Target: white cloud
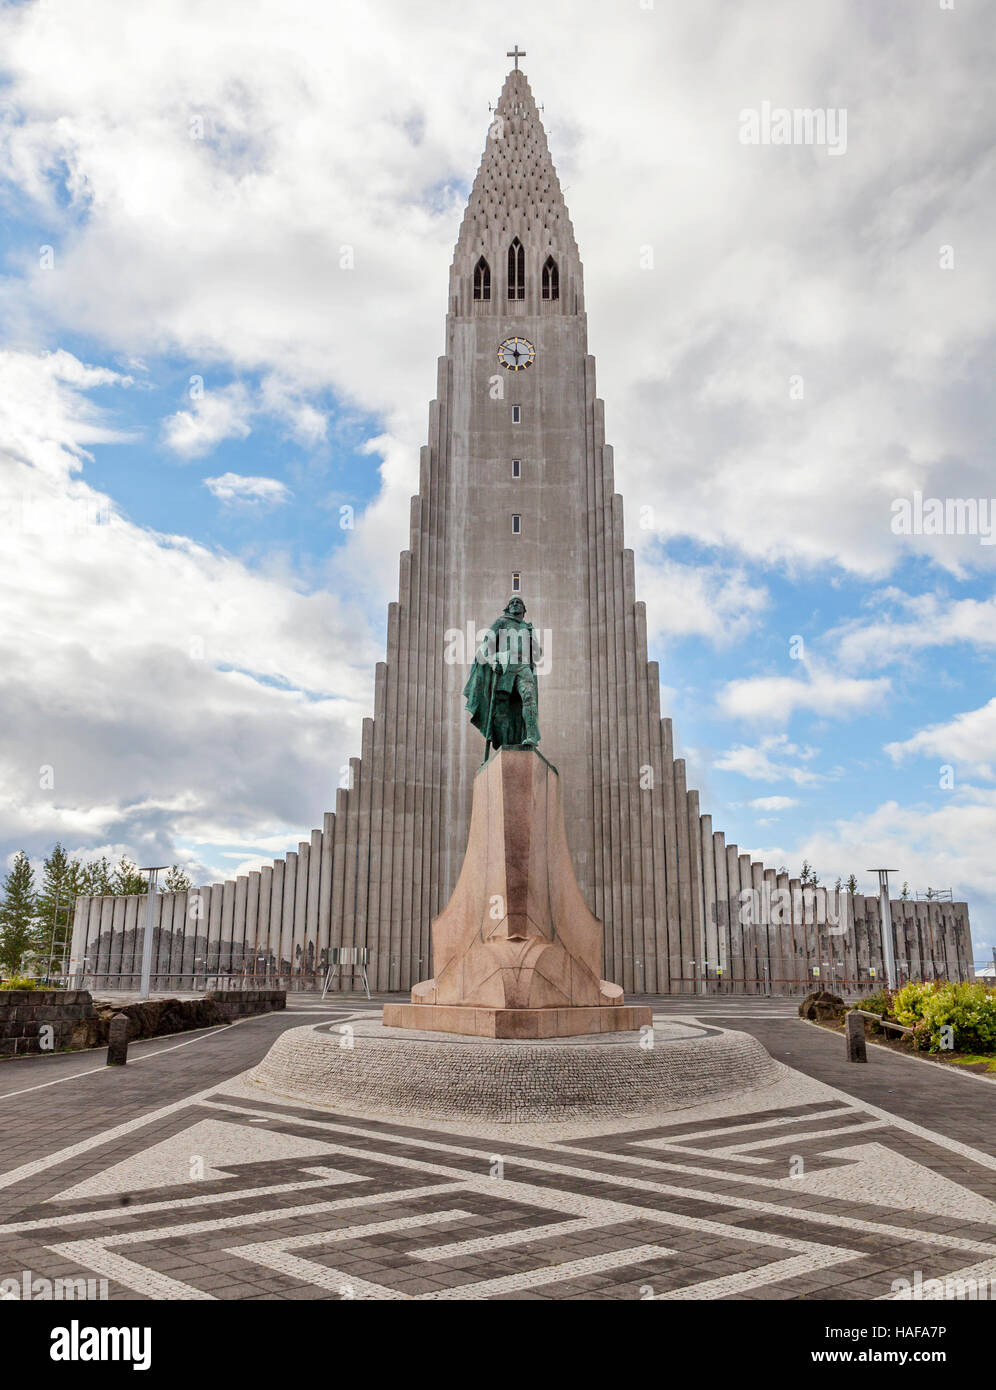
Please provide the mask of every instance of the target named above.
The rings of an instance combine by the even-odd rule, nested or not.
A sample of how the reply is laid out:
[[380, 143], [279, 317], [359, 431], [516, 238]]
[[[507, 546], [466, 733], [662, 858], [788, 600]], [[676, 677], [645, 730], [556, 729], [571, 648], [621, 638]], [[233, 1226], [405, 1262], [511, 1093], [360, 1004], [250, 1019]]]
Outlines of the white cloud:
[[783, 723], [797, 711], [807, 711], [827, 717], [848, 718], [881, 704], [891, 689], [891, 681], [886, 677], [863, 679], [842, 676], [807, 663], [804, 679], [779, 676], [742, 678], [728, 683], [719, 694], [717, 703], [724, 714], [742, 719]]
[[274, 505], [288, 501], [292, 494], [285, 484], [276, 479], [265, 477], [240, 475], [229, 471], [217, 477], [205, 478], [203, 483], [215, 497], [224, 502], [239, 502], [248, 504], [263, 503]]
[[748, 804], [751, 808], [761, 811], [770, 812], [786, 810], [799, 804], [798, 800], [790, 797], [773, 795], [751, 799]]
[[772, 754], [779, 759], [794, 758], [804, 763], [813, 758], [817, 750], [792, 743], [784, 733], [763, 738], [757, 746], [738, 745], [718, 756], [712, 765], [718, 770], [734, 772], [754, 780], [773, 782], [788, 780], [800, 786], [813, 785], [821, 780], [819, 775], [795, 763], [776, 761]]
[[[162, 535], [131, 523], [76, 475], [84, 439], [120, 439], [80, 389], [124, 385], [112, 374], [97, 373], [64, 354], [29, 356], [0, 352], [0, 448], [6, 524], [0, 555], [0, 588], [6, 596], [0, 632], [0, 838], [46, 852], [55, 838], [85, 847], [104, 844], [173, 862], [179, 841], [229, 841], [269, 833], [277, 822], [310, 830], [326, 808], [328, 768], [344, 762], [358, 745], [360, 720], [370, 707], [373, 670], [381, 651], [356, 613], [330, 592], [306, 593], [183, 537]], [[53, 769], [53, 788], [40, 784], [43, 768]]]
[[192, 409], [179, 411], [163, 421], [163, 438], [168, 447], [185, 459], [192, 459], [208, 453], [221, 441], [231, 438], [245, 439], [251, 432], [249, 418], [252, 408], [248, 393], [242, 383], [235, 383], [230, 386], [215, 390], [205, 390], [203, 395], [194, 398]]
[[647, 546], [641, 553], [636, 572], [637, 592], [647, 605], [648, 638], [702, 636], [715, 645], [733, 642], [746, 636], [756, 627], [768, 603], [768, 593], [763, 585], [752, 584], [742, 568], [726, 569], [716, 564], [691, 565], [655, 553]]
[[910, 756], [932, 756], [986, 779], [993, 779], [996, 762], [996, 697], [978, 709], [957, 714], [949, 721], [932, 725], [919, 731], [908, 739], [887, 744], [884, 749], [897, 763]]
[[[982, 652], [996, 647], [996, 597], [952, 599], [934, 592], [911, 596], [891, 586], [876, 596], [876, 604], [881, 611], [873, 618], [854, 618], [825, 633], [823, 643], [833, 647], [835, 659], [848, 669], [910, 662], [914, 656], [933, 648], [963, 644]], [[899, 616], [887, 610], [890, 605]]]
[[969, 901], [977, 941], [996, 900], [996, 860], [991, 849], [996, 837], [996, 792], [976, 792], [970, 797], [938, 792], [936, 804], [900, 804], [892, 800], [852, 817], [832, 821], [826, 829], [806, 837], [796, 851], [809, 858], [826, 877], [855, 873], [863, 892], [876, 892], [875, 882], [866, 870], [879, 864], [897, 868], [889, 883], [896, 892], [906, 880], [914, 890], [952, 889], [955, 899]]

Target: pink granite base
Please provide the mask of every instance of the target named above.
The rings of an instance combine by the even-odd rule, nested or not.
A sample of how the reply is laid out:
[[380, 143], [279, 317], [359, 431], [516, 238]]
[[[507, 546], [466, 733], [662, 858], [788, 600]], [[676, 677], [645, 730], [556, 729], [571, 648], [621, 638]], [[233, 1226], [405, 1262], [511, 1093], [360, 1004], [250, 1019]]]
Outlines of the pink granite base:
[[470, 1006], [399, 1003], [384, 1005], [383, 1026], [502, 1039], [537, 1039], [632, 1031], [652, 1025], [652, 1013], [650, 1007], [633, 1005], [523, 1009]]

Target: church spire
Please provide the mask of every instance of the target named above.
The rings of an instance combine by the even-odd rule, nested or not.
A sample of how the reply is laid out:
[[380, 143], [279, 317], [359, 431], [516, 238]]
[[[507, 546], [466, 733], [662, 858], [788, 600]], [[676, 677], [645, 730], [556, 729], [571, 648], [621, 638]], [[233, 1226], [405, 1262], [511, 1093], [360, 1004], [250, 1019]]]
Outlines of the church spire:
[[[508, 72], [488, 130], [486, 145], [460, 229], [451, 272], [451, 300], [460, 314], [482, 311], [488, 299], [499, 314], [521, 299], [523, 312], [536, 313], [542, 303], [545, 312], [575, 313], [584, 309], [581, 267], [575, 236], [534, 97], [525, 74], [517, 66]], [[509, 249], [517, 239], [524, 252], [525, 283], [511, 284]], [[484, 296], [485, 278], [491, 294]]]

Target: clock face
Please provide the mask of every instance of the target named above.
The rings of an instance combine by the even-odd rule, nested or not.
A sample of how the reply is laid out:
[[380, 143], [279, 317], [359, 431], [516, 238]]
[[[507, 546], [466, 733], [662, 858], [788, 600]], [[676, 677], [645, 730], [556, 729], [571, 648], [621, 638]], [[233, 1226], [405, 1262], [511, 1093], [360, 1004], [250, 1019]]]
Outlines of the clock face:
[[525, 369], [533, 363], [536, 355], [536, 349], [528, 340], [518, 337], [511, 337], [502, 342], [498, 350], [498, 359], [506, 369], [516, 371]]

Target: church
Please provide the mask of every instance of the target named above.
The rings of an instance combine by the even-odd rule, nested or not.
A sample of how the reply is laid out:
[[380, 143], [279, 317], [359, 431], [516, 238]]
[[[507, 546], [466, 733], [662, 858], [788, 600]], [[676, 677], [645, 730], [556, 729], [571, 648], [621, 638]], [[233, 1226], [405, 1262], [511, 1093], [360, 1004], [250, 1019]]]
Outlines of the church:
[[[183, 988], [219, 976], [265, 975], [292, 989], [322, 988], [331, 947], [365, 947], [372, 989], [403, 992], [431, 974], [430, 926], [454, 890], [467, 841], [473, 781], [484, 747], [465, 714], [462, 693], [477, 640], [514, 594], [521, 596], [544, 649], [538, 684], [542, 753], [560, 772], [571, 862], [589, 908], [604, 925], [604, 975], [630, 994], [805, 992], [815, 981], [862, 991], [884, 977], [879, 899], [855, 895], [842, 905], [759, 862], [715, 829], [675, 752], [671, 720], [661, 715], [659, 666], [648, 658], [646, 608], [636, 595], [633, 552], [625, 546], [623, 498], [615, 491], [613, 456], [587, 338], [583, 265], [540, 115], [516, 51], [493, 116], [456, 243], [449, 279], [444, 339], [406, 548], [400, 557], [397, 601], [389, 606], [385, 660], [377, 664], [372, 715], [363, 721], [361, 748], [321, 827], [273, 863], [233, 880], [155, 899], [154, 988]], [[964, 903], [895, 901], [891, 908], [895, 963], [901, 977], [972, 979], [968, 910]], [[79, 899], [74, 924], [71, 970], [99, 986], [134, 987], [140, 970], [143, 898]]]

